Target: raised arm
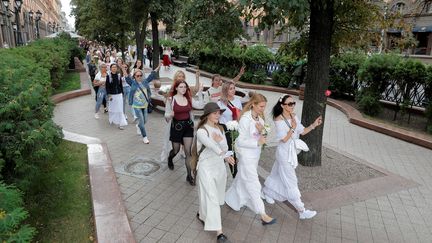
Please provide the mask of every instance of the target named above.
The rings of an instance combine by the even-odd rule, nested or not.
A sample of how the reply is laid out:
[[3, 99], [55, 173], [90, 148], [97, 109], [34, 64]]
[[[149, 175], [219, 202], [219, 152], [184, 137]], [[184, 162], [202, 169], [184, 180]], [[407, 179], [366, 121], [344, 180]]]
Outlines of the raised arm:
[[237, 76], [232, 79], [232, 80], [234, 83], [238, 82], [244, 73], [245, 71], [246, 66], [243, 65], [240, 70], [240, 71]]

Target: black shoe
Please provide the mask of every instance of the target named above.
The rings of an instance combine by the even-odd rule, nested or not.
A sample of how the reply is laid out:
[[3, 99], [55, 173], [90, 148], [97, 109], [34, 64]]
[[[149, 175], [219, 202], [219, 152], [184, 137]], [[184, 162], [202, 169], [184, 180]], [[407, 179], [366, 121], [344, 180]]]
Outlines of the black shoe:
[[197, 218], [203, 225], [203, 227], [205, 223], [202, 219], [201, 220], [199, 216], [200, 216], [198, 212], [196, 216]]
[[276, 223], [276, 219], [274, 217], [271, 221], [267, 222], [261, 219], [262, 223], [262, 225], [271, 225]]
[[186, 181], [188, 181], [191, 186], [195, 186], [195, 181], [193, 177], [189, 175], [186, 177]]
[[230, 243], [230, 242], [226, 236], [222, 233], [218, 235], [217, 238], [217, 242], [220, 243]]
[[173, 158], [169, 156], [168, 159], [168, 167], [171, 171], [172, 170], [174, 169]]

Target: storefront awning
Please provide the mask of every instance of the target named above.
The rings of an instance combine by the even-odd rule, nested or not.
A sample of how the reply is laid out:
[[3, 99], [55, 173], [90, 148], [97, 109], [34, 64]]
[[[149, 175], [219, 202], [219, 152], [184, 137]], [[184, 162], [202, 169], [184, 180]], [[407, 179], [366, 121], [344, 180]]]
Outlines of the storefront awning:
[[432, 32], [432, 26], [415, 26], [412, 31], [413, 32]]

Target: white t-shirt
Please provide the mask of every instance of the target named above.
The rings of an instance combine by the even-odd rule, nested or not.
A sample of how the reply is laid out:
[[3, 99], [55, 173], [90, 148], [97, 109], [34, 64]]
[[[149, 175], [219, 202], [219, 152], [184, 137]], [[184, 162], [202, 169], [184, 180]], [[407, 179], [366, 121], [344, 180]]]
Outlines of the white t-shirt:
[[211, 87], [204, 93], [206, 97], [205, 98], [205, 102], [217, 102], [219, 101], [222, 94], [222, 86], [220, 86], [217, 88]]
[[[220, 101], [217, 102], [217, 103], [221, 109], [225, 109], [225, 110], [221, 115], [219, 119], [219, 123], [221, 124], [225, 124], [228, 122], [233, 120], [232, 115], [233, 115], [231, 110], [227, 107], [224, 102]], [[242, 110], [242, 104], [240, 99], [236, 96], [235, 95], [234, 100], [230, 101], [234, 106], [240, 110]]]
[[103, 78], [101, 72], [98, 72], [95, 77], [95, 79], [96, 81], [102, 83], [98, 86], [104, 87], [102, 86], [105, 86], [106, 78], [106, 76], [104, 77]]

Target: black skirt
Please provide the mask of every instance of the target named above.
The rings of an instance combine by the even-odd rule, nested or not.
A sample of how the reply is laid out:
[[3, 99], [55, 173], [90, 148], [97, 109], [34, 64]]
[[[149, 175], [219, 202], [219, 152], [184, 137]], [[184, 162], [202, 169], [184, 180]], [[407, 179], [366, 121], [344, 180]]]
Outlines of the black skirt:
[[173, 118], [171, 125], [170, 132], [170, 141], [183, 144], [183, 138], [186, 137], [193, 137], [194, 135], [194, 124], [192, 120], [177, 120]]

